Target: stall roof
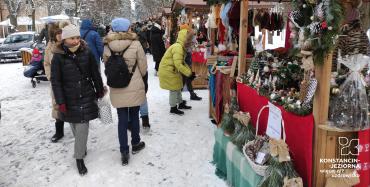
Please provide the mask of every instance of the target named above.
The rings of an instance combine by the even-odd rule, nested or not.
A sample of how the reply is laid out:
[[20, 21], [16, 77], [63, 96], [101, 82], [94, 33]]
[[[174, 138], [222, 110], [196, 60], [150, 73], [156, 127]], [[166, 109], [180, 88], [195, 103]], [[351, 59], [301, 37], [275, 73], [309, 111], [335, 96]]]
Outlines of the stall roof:
[[209, 8], [206, 2], [202, 0], [174, 0], [172, 6], [172, 10], [173, 10], [177, 8], [186, 8], [203, 9], [207, 9]]

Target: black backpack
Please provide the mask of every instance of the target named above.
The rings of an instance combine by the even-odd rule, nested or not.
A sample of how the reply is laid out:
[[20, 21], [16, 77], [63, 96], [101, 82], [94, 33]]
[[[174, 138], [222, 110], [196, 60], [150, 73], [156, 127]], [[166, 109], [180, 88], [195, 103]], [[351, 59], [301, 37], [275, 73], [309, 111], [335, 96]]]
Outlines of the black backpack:
[[105, 74], [107, 78], [107, 84], [109, 87], [116, 88], [124, 88], [128, 86], [135, 71], [137, 65], [137, 61], [136, 61], [131, 73], [130, 72], [126, 63], [123, 57], [124, 52], [130, 47], [127, 47], [124, 51], [120, 52], [113, 52], [109, 46], [108, 47], [111, 52], [111, 56], [110, 56], [105, 64]]

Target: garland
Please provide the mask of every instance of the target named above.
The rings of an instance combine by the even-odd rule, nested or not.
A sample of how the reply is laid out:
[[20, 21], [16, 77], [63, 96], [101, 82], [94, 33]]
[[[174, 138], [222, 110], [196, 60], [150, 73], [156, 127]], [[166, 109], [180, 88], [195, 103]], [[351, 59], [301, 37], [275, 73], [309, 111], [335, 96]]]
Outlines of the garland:
[[[296, 28], [300, 33], [297, 36], [301, 42], [300, 47], [305, 50], [311, 50], [313, 53], [313, 57], [315, 64], [323, 64], [326, 57], [334, 47], [335, 38], [340, 30], [340, 26], [342, 22], [343, 18], [343, 10], [342, 6], [338, 0], [322, 0], [317, 4], [311, 0], [294, 0], [293, 3], [296, 10], [291, 13], [290, 16], [291, 21], [295, 24]], [[312, 12], [312, 14], [308, 13]]]
[[266, 170], [266, 174], [259, 184], [258, 187], [276, 187], [283, 186], [284, 180], [287, 176], [288, 179], [295, 178], [299, 177], [299, 176], [295, 170], [292, 161], [280, 162], [279, 161], [277, 157], [271, 157], [268, 162], [268, 167]]

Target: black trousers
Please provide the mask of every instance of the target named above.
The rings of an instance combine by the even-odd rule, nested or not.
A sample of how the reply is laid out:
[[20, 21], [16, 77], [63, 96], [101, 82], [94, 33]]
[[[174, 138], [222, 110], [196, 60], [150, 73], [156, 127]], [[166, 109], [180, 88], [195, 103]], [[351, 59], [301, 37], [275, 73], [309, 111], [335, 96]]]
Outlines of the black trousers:
[[189, 78], [185, 76], [183, 76], [183, 85], [186, 85], [188, 90], [190, 94], [194, 92], [192, 85], [192, 80]]

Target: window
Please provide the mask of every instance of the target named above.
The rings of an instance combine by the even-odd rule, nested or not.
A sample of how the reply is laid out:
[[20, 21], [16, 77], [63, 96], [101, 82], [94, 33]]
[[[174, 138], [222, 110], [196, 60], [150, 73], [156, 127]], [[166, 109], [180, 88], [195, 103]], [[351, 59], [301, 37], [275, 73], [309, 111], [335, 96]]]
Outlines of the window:
[[4, 42], [5, 44], [10, 43], [14, 43], [27, 42], [32, 41], [33, 37], [33, 35], [29, 34], [18, 34], [14, 35], [10, 35], [6, 38]]
[[32, 31], [32, 25], [27, 25], [27, 31]]

